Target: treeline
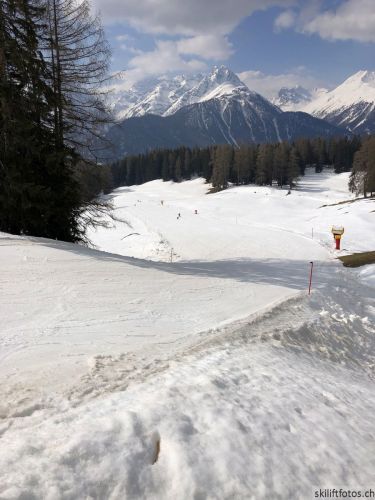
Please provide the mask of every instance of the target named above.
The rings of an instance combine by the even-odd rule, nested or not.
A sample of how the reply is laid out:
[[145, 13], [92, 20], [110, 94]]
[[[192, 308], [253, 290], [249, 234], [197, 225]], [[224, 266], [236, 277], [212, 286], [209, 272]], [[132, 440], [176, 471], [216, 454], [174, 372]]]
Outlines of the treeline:
[[352, 172], [350, 177], [349, 188], [358, 195], [364, 194], [362, 195], [367, 198], [367, 195], [374, 196], [375, 192], [375, 135], [364, 139], [360, 149], [355, 153]]
[[211, 182], [214, 190], [225, 189], [230, 182], [238, 185], [254, 183], [260, 185], [271, 185], [276, 182], [280, 187], [287, 185], [291, 187], [298, 176], [304, 173], [306, 166], [313, 165], [318, 172], [325, 165], [332, 165], [337, 173], [351, 170], [354, 156], [361, 146], [361, 140], [357, 137], [352, 138], [310, 139], [300, 139], [292, 143], [283, 142], [274, 144], [246, 145], [236, 148], [229, 145], [213, 146], [205, 148], [195, 148], [191, 149], [183, 147], [173, 150], [166, 149], [152, 151], [148, 153], [135, 156], [129, 156], [110, 165], [107, 169], [107, 185], [113, 188], [125, 185], [142, 184], [156, 179], [171, 180], [178, 182], [197, 176], [205, 178], [207, 182]]
[[108, 69], [109, 53], [99, 18], [91, 15], [89, 0], [0, 0], [0, 231], [16, 234], [27, 234], [69, 241], [78, 241], [84, 239], [85, 225], [94, 222], [104, 206], [92, 200], [91, 191], [86, 186], [88, 170], [93, 170], [87, 159], [94, 159], [93, 147], [101, 124], [108, 120], [101, 90]]

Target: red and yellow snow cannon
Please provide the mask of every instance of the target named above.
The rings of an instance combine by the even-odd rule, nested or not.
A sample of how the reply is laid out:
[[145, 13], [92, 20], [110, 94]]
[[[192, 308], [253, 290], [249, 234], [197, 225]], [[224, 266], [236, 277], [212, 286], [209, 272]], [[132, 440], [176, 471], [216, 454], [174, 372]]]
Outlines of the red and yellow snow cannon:
[[334, 237], [336, 244], [336, 250], [340, 250], [340, 244], [342, 236], [344, 233], [344, 228], [342, 227], [334, 227], [336, 226], [332, 227], [331, 231]]

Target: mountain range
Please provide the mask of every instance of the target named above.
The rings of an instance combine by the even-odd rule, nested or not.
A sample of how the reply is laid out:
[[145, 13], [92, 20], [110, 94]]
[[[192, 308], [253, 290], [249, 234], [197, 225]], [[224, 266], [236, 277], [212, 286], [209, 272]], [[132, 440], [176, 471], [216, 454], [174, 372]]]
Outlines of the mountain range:
[[359, 71], [347, 79], [337, 87], [329, 91], [326, 89], [314, 89], [312, 92], [299, 86], [288, 89], [284, 88], [280, 90], [278, 96], [272, 101], [283, 110], [296, 110], [303, 111], [319, 118], [323, 119], [336, 126], [344, 128], [353, 133], [361, 135], [366, 134], [375, 133], [375, 71]]
[[135, 154], [157, 148], [171, 148], [184, 145], [192, 147], [227, 143], [231, 144], [273, 142], [295, 139], [299, 137], [324, 137], [355, 133], [366, 133], [374, 131], [375, 73], [359, 72], [334, 90], [318, 89], [311, 91], [299, 87], [281, 89], [277, 98], [271, 102], [248, 88], [228, 67], [214, 67], [208, 75], [178, 76], [171, 79], [163, 78], [146, 80], [125, 91], [118, 84], [112, 96], [113, 109], [118, 121], [109, 131], [107, 136], [114, 145], [114, 156], [118, 158], [128, 154]]

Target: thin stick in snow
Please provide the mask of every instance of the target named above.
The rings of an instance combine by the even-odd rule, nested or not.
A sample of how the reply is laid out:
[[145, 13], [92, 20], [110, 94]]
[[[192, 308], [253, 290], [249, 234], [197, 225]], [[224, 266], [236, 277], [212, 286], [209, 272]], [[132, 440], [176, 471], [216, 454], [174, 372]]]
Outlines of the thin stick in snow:
[[310, 272], [309, 285], [309, 289], [308, 293], [310, 296], [311, 292], [312, 281], [313, 269], [313, 262], [310, 262], [311, 266]]

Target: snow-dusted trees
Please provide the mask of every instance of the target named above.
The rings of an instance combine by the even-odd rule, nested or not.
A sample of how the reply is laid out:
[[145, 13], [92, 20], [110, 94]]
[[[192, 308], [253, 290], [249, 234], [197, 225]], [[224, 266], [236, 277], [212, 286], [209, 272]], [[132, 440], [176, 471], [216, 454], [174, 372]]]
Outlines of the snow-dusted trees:
[[349, 183], [349, 188], [358, 195], [362, 193], [365, 198], [369, 193], [372, 197], [375, 192], [375, 135], [366, 139], [359, 150], [355, 153], [353, 168]]

